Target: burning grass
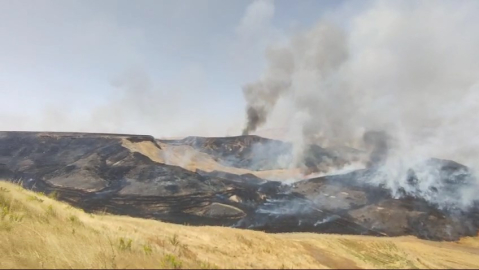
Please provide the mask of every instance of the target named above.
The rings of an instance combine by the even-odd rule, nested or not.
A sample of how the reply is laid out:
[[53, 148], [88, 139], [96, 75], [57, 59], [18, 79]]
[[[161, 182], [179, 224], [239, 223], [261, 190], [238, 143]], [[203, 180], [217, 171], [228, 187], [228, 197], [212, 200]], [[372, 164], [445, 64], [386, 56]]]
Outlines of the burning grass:
[[411, 237], [391, 238], [381, 238], [353, 236], [304, 234], [273, 234], [219, 227], [194, 227], [170, 224], [157, 221], [119, 216], [87, 213], [55, 200], [53, 196], [31, 192], [7, 182], [0, 182], [0, 268], [201, 268], [403, 268], [479, 268], [479, 242], [477, 238], [468, 238], [455, 243], [428, 242]]

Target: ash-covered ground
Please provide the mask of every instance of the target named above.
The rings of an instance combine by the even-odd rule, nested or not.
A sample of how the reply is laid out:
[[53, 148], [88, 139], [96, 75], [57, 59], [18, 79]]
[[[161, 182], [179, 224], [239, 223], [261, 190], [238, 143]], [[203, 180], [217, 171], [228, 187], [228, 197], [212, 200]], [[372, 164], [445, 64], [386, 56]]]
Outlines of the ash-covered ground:
[[[369, 157], [364, 168], [343, 173], [303, 179], [290, 184], [259, 177], [263, 171], [278, 171], [291, 169], [292, 144], [248, 135], [235, 137], [213, 138], [190, 137], [180, 140], [158, 140], [151, 136], [111, 134], [31, 132], [0, 132], [0, 179], [21, 183], [26, 188], [47, 193], [56, 192], [59, 199], [89, 211], [101, 211], [191, 225], [218, 225], [272, 232], [305, 232], [355, 234], [383, 236], [413, 235], [430, 240], [456, 240], [463, 236], [475, 236], [479, 228], [479, 203], [471, 198], [467, 204], [463, 203], [467, 191], [475, 191], [477, 181], [467, 167], [452, 161], [431, 158], [407, 170], [399, 182], [390, 181], [391, 175], [384, 173], [384, 162], [387, 157], [387, 147], [382, 143], [380, 134], [370, 134], [364, 138], [374, 148], [368, 155], [363, 151], [350, 148], [323, 148], [317, 144], [306, 147], [301, 170], [306, 173], [326, 173], [331, 166], [340, 169]], [[211, 159], [216, 165], [207, 168], [199, 166], [186, 168], [167, 162], [165, 152], [176, 147], [182, 150], [174, 154], [181, 156], [185, 147], [197, 152], [199, 159]], [[425, 167], [430, 173], [425, 177]]]

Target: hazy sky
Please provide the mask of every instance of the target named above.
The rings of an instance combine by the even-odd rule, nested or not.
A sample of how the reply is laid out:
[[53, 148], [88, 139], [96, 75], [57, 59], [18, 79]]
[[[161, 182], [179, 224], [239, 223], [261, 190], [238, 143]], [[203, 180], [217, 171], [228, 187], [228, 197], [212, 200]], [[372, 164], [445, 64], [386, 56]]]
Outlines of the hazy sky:
[[147, 133], [159, 136], [212, 135], [221, 136], [239, 134], [243, 128], [245, 103], [241, 89], [244, 84], [258, 78], [264, 66], [264, 50], [267, 45], [278, 41], [297, 29], [308, 28], [332, 10], [346, 8], [342, 1], [204, 1], [195, 0], [169, 1], [69, 1], [65, 0], [49, 1], [38, 0], [34, 1], [2, 0], [0, 6], [0, 80], [1, 103], [0, 112], [2, 130], [102, 131], [109, 132]]

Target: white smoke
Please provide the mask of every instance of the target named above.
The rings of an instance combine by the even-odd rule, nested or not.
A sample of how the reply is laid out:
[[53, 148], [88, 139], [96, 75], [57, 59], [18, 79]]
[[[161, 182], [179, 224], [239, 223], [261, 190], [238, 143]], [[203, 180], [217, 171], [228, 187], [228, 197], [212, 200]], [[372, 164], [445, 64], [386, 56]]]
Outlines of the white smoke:
[[[316, 142], [322, 145], [345, 145], [362, 147], [362, 135], [369, 130], [381, 130], [387, 132], [392, 138], [385, 168], [392, 179], [398, 179], [405, 175], [408, 169], [430, 157], [450, 159], [465, 164], [475, 170], [479, 170], [479, 119], [476, 115], [479, 110], [479, 38], [478, 24], [479, 2], [475, 1], [376, 1], [352, 18], [346, 29], [331, 22], [321, 21], [311, 29], [294, 35], [286, 46], [272, 46], [266, 53], [268, 67], [259, 80], [244, 87], [244, 92], [248, 105], [248, 123], [244, 131], [248, 133], [269, 122], [282, 122], [290, 127], [292, 135], [289, 139], [296, 145], [295, 155], [302, 155], [301, 148], [308, 143]], [[280, 115], [278, 111], [286, 111], [290, 117], [279, 120], [273, 117]], [[427, 176], [434, 173], [422, 173], [423, 183], [428, 183]]]

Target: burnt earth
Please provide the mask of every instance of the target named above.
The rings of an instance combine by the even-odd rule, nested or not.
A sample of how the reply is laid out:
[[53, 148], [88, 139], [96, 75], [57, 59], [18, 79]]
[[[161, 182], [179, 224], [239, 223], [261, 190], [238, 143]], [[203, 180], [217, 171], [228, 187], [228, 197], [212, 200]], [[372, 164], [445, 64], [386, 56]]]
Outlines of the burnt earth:
[[[479, 207], [474, 207], [466, 212], [450, 208], [443, 209], [427, 202], [418, 194], [410, 193], [399, 198], [392, 198], [390, 191], [380, 186], [367, 184], [366, 180], [373, 171], [361, 170], [346, 174], [304, 180], [291, 186], [262, 179], [250, 174], [238, 175], [221, 172], [189, 171], [180, 167], [158, 163], [139, 153], [133, 152], [122, 146], [122, 140], [156, 142], [152, 136], [105, 134], [16, 132], [0, 132], [0, 175], [2, 179], [19, 182], [26, 188], [47, 193], [56, 192], [59, 199], [89, 211], [107, 211], [112, 213], [192, 225], [218, 225], [274, 232], [308, 232], [375, 235], [380, 236], [415, 235], [422, 238], [437, 240], [456, 240], [461, 237], [476, 235], [479, 225]], [[254, 144], [271, 142], [266, 139], [254, 136], [242, 136], [230, 138], [220, 138], [186, 139], [167, 143], [194, 145], [220, 159], [227, 159], [229, 151], [239, 158], [238, 164], [251, 167], [258, 158], [249, 147]], [[451, 161], [431, 160], [430, 165], [444, 171], [444, 178], [437, 180], [453, 191], [471, 181], [466, 167]], [[279, 146], [278, 152], [285, 146], [282, 142], [274, 141], [273, 145]], [[410, 175], [410, 185], [415, 186], [414, 171]], [[325, 155], [319, 154], [310, 161], [316, 166], [314, 160]], [[317, 148], [316, 153], [320, 153], [324, 148]], [[268, 164], [268, 159], [260, 164]]]
[[[264, 138], [253, 135], [244, 135], [246, 136], [222, 137], [215, 138], [195, 137], [189, 137], [179, 140], [159, 140], [163, 143], [174, 145], [188, 145], [201, 152], [208, 154], [221, 164], [227, 166], [242, 168], [255, 171], [283, 169], [287, 168], [292, 161], [292, 144], [276, 140]], [[352, 148], [343, 148], [329, 149], [323, 148], [317, 145], [309, 145], [306, 149], [304, 155], [304, 161], [310, 172], [322, 171], [323, 167], [332, 165], [341, 166], [350, 162], [358, 159], [362, 152]]]

